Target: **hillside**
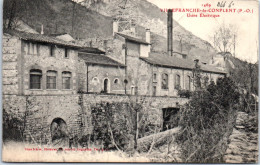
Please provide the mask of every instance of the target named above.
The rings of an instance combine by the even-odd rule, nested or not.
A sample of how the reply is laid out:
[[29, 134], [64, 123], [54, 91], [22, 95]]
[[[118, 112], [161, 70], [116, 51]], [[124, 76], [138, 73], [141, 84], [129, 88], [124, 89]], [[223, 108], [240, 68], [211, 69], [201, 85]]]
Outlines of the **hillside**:
[[[112, 5], [116, 3], [116, 0], [105, 0], [89, 0], [85, 1], [89, 5], [76, 3], [70, 0], [15, 0], [20, 5], [19, 10], [19, 18], [40, 33], [42, 23], [44, 26], [44, 30], [45, 34], [59, 33], [63, 33], [65, 32], [71, 34], [74, 38], [81, 39], [100, 37], [103, 38], [109, 38], [112, 34], [112, 17], [113, 13], [108, 14], [104, 11], [109, 11]], [[137, 21], [137, 33], [143, 37], [144, 37], [145, 28], [151, 28], [152, 36], [151, 38], [154, 44], [152, 46], [153, 51], [166, 51], [166, 42], [167, 27], [166, 25], [167, 17], [166, 13], [160, 11], [158, 7], [151, 3], [145, 0], [134, 0], [135, 6], [135, 13], [138, 18]], [[175, 51], [180, 51], [180, 44], [176, 34], [179, 34], [183, 36], [183, 53], [187, 53], [189, 58], [196, 58], [208, 60], [215, 51], [211, 45], [206, 44], [207, 42], [195, 36], [184, 28], [174, 21], [174, 38], [173, 47]], [[6, 10], [10, 10], [10, 8], [4, 8], [4, 15]]]

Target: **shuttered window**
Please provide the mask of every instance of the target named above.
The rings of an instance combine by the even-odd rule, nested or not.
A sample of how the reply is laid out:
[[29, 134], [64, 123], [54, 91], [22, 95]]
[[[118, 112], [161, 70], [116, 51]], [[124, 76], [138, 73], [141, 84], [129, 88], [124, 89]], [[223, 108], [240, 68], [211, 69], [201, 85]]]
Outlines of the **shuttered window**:
[[47, 89], [56, 89], [56, 82], [57, 72], [55, 71], [47, 71]]
[[62, 72], [62, 85], [63, 89], [71, 89], [71, 72]]
[[37, 70], [33, 69], [34, 70], [30, 70], [30, 89], [41, 89], [41, 82], [42, 76], [42, 72], [41, 70]]

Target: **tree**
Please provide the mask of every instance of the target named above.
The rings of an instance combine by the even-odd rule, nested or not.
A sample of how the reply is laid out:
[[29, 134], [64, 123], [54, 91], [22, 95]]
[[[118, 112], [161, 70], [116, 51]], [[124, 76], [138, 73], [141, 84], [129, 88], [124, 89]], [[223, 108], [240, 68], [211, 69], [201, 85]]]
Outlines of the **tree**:
[[19, 21], [22, 17], [22, 12], [25, 7], [26, 3], [24, 0], [4, 0], [3, 5], [3, 24], [4, 28], [13, 29], [17, 27], [18, 20]]
[[177, 36], [179, 43], [180, 50], [181, 54], [183, 50], [183, 43], [184, 45], [183, 41], [184, 42], [183, 38], [184, 40], [184, 35], [179, 33], [179, 32], [175, 34]]
[[235, 27], [232, 25], [225, 25], [224, 23], [216, 29], [213, 36], [214, 36], [214, 45], [217, 50], [221, 52], [231, 52], [232, 46], [233, 46], [234, 51], [235, 49], [236, 40], [235, 39], [237, 34], [236, 33]]

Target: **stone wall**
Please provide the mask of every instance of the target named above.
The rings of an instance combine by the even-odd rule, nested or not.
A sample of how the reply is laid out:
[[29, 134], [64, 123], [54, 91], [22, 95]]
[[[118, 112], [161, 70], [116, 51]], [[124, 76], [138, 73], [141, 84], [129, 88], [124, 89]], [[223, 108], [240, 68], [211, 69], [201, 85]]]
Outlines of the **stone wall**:
[[44, 143], [51, 143], [51, 135], [50, 128], [51, 124], [54, 119], [59, 118], [63, 119], [66, 123], [68, 128], [68, 133], [70, 138], [74, 138], [76, 135], [79, 139], [82, 135], [91, 134], [92, 132], [91, 108], [101, 103], [114, 103], [118, 102], [129, 103], [137, 99], [141, 103], [143, 104], [144, 110], [143, 108], [144, 113], [148, 114], [149, 121], [156, 122], [155, 124], [161, 126], [163, 121], [162, 108], [173, 107], [179, 107], [179, 105], [182, 105], [188, 101], [187, 99], [174, 97], [151, 97], [139, 96], [136, 98], [135, 96], [119, 95], [106, 95], [84, 94], [78, 94], [74, 95], [65, 95], [25, 96], [7, 95], [3, 95], [3, 109], [10, 114], [17, 116], [24, 121], [25, 128], [24, 133], [25, 140], [33, 142]]
[[4, 34], [2, 42], [3, 42], [2, 57], [2, 76], [3, 90], [3, 94], [18, 94], [18, 81], [20, 78], [20, 76], [18, 74], [18, 58], [19, 48], [19, 44], [21, 47], [21, 44], [17, 38], [9, 35]]
[[250, 131], [245, 128], [249, 126], [248, 122], [250, 117], [247, 113], [243, 112], [238, 112], [235, 126], [232, 133], [229, 137], [229, 142], [228, 147], [225, 154], [224, 159], [226, 163], [257, 163], [258, 161], [258, 133], [256, 132]]
[[17, 116], [24, 121], [24, 140], [34, 142], [43, 143], [47, 143], [51, 142], [51, 137], [50, 128], [52, 121], [56, 118], [60, 118], [64, 120], [68, 126], [68, 130], [70, 137], [74, 137], [76, 135], [80, 134], [81, 130], [80, 123], [81, 125], [81, 108], [79, 104], [79, 95], [66, 95], [62, 96], [58, 95], [38, 96], [23, 96], [7, 95], [3, 95], [3, 108], [9, 113], [11, 113]]

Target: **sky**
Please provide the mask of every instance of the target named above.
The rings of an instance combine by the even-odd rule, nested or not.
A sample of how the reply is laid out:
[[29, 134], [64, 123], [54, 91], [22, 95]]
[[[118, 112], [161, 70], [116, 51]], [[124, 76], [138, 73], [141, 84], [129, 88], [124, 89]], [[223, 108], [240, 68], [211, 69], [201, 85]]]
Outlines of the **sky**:
[[[193, 33], [195, 35], [209, 42], [213, 45], [213, 35], [216, 28], [223, 24], [227, 25], [231, 24], [235, 27], [237, 31], [236, 44], [236, 57], [246, 61], [254, 63], [259, 59], [257, 54], [258, 50], [259, 36], [259, 21], [258, 0], [233, 0], [221, 1], [218, 2], [226, 2], [224, 9], [235, 9], [235, 12], [223, 13], [213, 13], [211, 14], [221, 15], [218, 18], [200, 17], [200, 12], [196, 13], [199, 17], [188, 17], [186, 12], [174, 12], [173, 15], [174, 20], [175, 20], [186, 29]], [[220, 9], [220, 7], [217, 7], [218, 1], [216, 0], [159, 0], [147, 0], [162, 9], [167, 8], [179, 8], [184, 9], [189, 8], [210, 9]], [[246, 13], [247, 9], [250, 9], [250, 13]], [[239, 12], [241, 8], [243, 12]], [[229, 4], [232, 6], [229, 8]]]

